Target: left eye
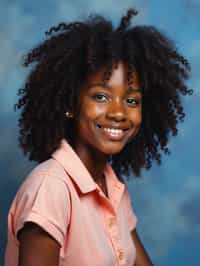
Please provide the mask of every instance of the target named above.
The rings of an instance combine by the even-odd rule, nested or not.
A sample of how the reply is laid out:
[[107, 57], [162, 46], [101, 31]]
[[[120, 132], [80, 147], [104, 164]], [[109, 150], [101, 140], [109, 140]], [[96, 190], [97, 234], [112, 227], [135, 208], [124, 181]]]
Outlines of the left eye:
[[132, 105], [137, 105], [138, 103], [139, 102], [135, 99], [133, 98], [129, 98], [128, 97], [127, 102]]

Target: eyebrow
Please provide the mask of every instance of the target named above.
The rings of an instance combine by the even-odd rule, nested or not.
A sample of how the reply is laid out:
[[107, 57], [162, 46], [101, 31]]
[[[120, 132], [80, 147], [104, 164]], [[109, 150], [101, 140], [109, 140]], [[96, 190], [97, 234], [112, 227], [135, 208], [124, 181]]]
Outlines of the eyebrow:
[[[94, 84], [90, 84], [89, 87], [90, 88], [99, 86], [104, 88], [108, 90], [111, 90], [112, 88], [112, 87], [106, 84], [100, 83], [96, 83]], [[142, 93], [141, 89], [137, 89], [132, 87], [130, 87], [129, 86], [128, 93], [138, 93], [136, 92]]]

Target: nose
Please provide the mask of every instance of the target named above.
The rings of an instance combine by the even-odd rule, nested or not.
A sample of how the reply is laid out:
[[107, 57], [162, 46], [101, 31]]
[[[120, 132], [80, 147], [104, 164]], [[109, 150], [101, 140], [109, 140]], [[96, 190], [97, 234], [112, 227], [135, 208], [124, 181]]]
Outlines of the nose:
[[118, 122], [125, 121], [126, 119], [126, 112], [124, 107], [122, 103], [118, 102], [114, 102], [116, 103], [111, 103], [107, 110], [106, 117], [111, 120], [114, 120]]

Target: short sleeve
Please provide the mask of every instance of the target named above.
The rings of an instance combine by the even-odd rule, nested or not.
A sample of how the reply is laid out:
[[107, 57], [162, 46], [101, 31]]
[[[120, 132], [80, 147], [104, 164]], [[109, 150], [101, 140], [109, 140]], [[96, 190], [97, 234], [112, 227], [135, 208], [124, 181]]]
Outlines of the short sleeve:
[[68, 188], [65, 182], [58, 178], [54, 178], [49, 176], [45, 176], [42, 180], [39, 186], [35, 188], [28, 187], [28, 189], [24, 189], [24, 191], [18, 200], [17, 206], [18, 212], [15, 223], [15, 237], [17, 236], [17, 232], [23, 227], [25, 222], [33, 222], [40, 226], [44, 230], [52, 236], [62, 247], [69, 222], [70, 218], [70, 200]]
[[124, 194], [125, 200], [125, 213], [126, 211], [129, 226], [129, 230], [131, 231], [135, 229], [137, 222], [137, 218], [133, 210], [131, 202], [130, 194], [126, 186], [125, 189], [125, 196]]

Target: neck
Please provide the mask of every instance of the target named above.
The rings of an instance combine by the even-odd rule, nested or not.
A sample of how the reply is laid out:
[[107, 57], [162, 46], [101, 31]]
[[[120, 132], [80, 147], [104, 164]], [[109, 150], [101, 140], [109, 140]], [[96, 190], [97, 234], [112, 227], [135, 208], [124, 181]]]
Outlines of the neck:
[[104, 169], [109, 158], [109, 155], [101, 153], [97, 151], [89, 146], [86, 146], [82, 147], [79, 143], [75, 143], [75, 147], [74, 148], [79, 157], [83, 163], [84, 164], [94, 180], [96, 181], [102, 178], [103, 176]]

